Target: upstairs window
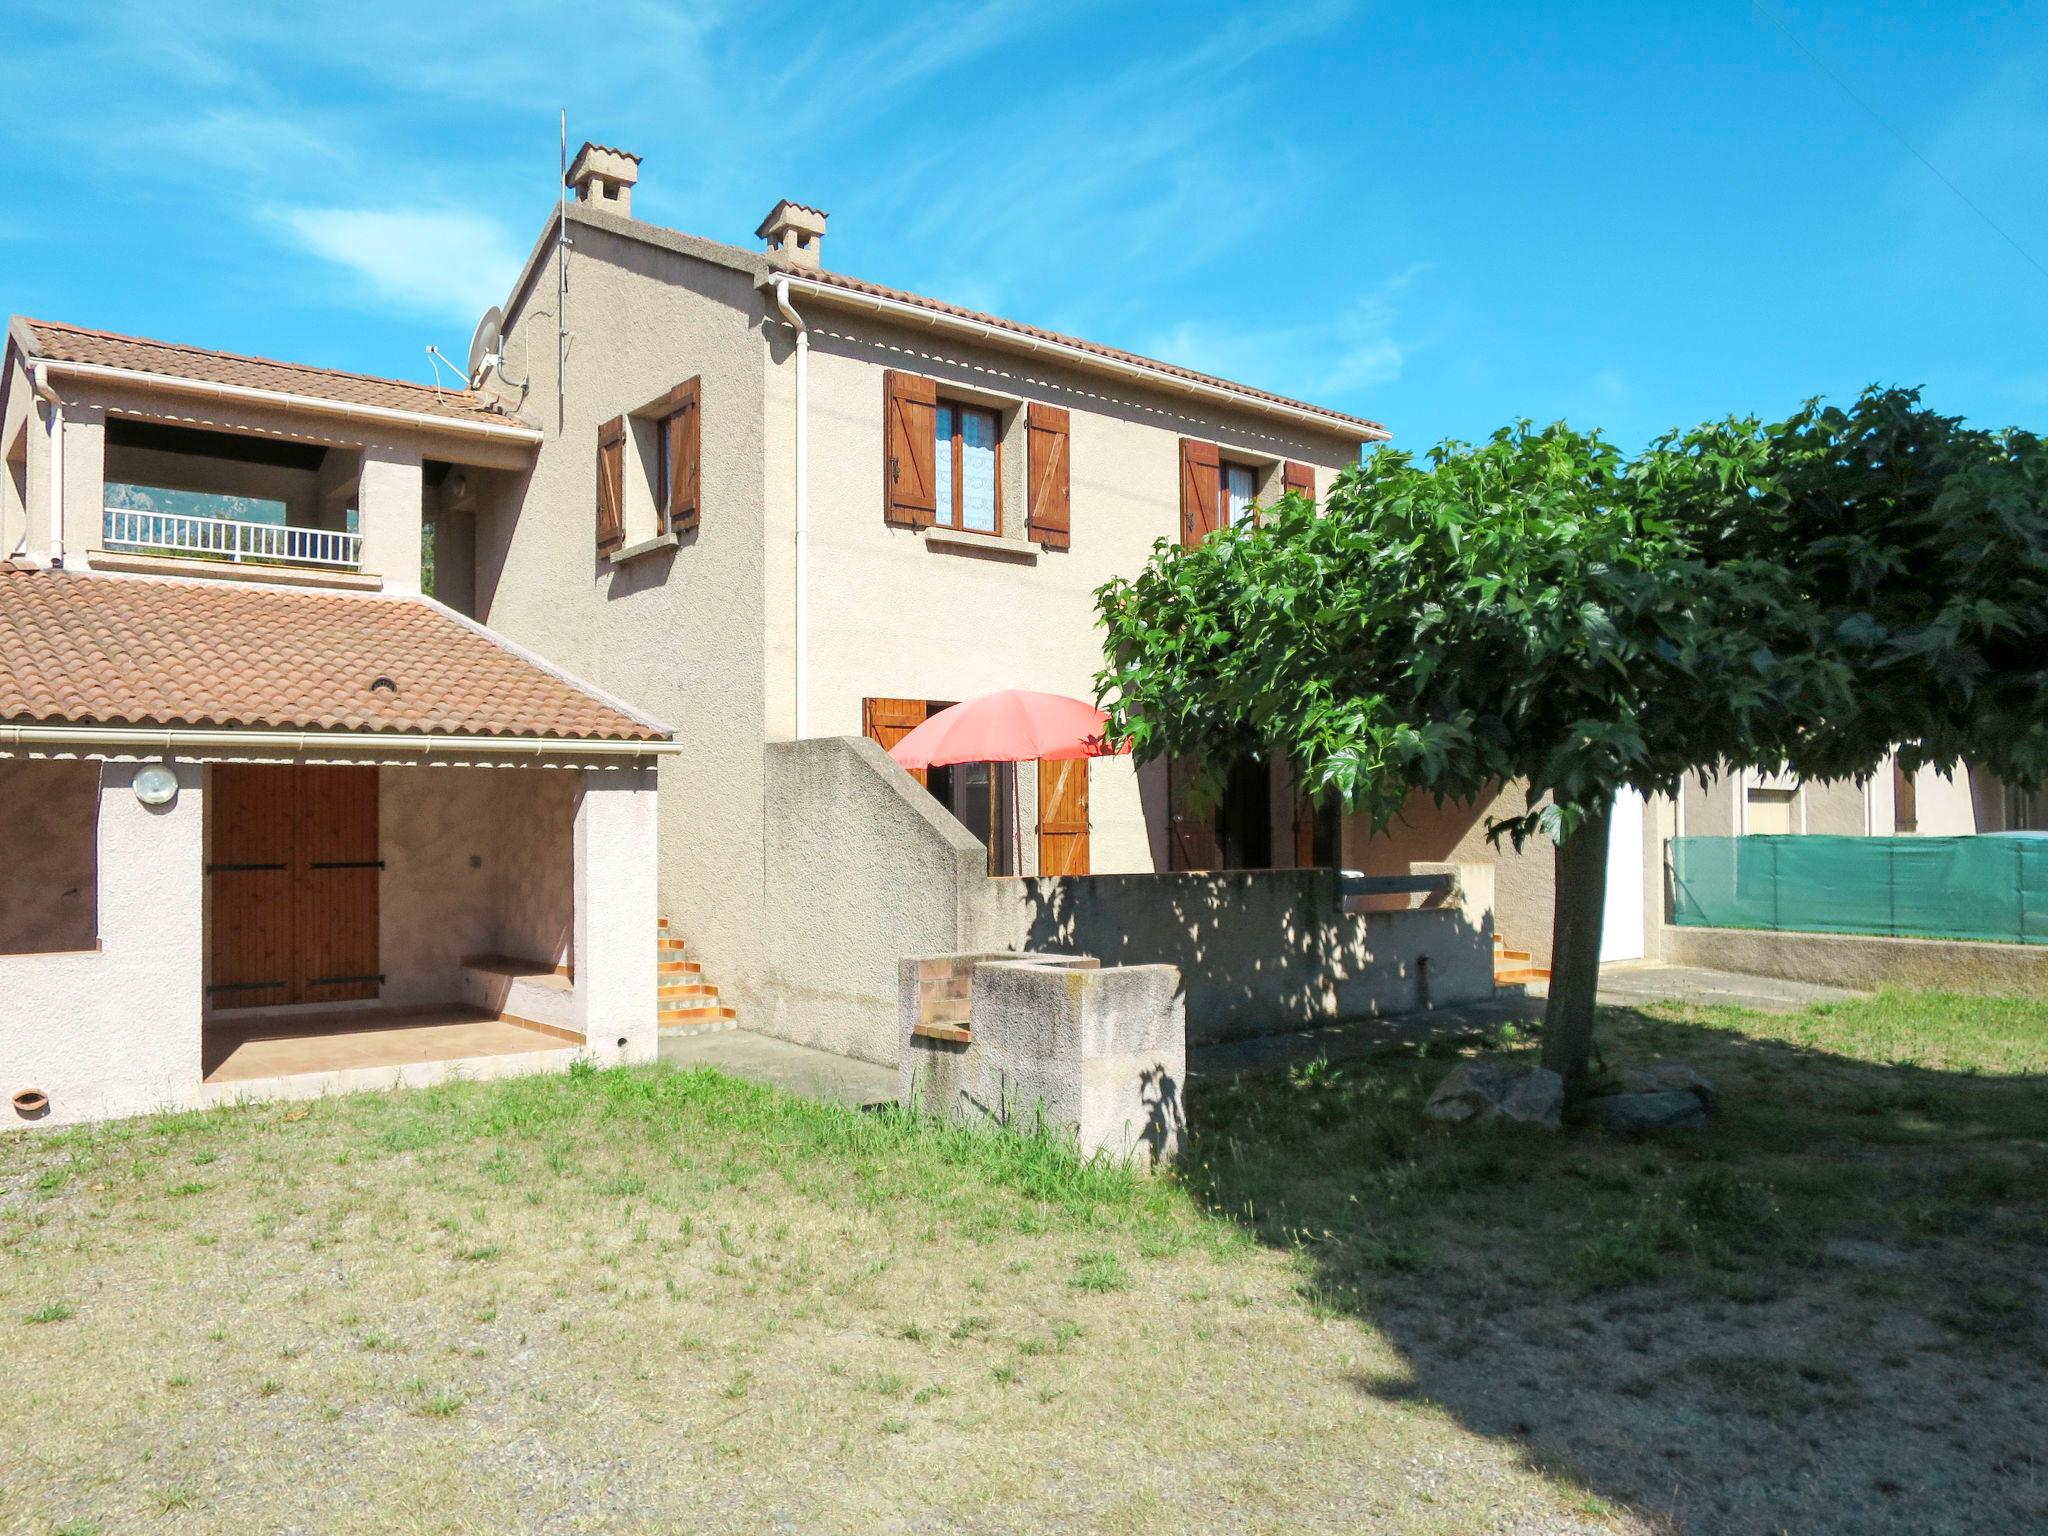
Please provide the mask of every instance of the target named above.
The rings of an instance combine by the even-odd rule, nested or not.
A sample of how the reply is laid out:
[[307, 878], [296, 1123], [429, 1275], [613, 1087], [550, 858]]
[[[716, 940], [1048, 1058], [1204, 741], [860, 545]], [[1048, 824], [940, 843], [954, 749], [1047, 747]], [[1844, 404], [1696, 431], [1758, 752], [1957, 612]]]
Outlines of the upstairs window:
[[1000, 460], [998, 420], [995, 411], [940, 398], [935, 415], [934, 475], [935, 525], [992, 534], [999, 533], [999, 502]]
[[1257, 496], [1259, 473], [1253, 466], [1225, 461], [1221, 465], [1222, 478], [1221, 487], [1225, 525], [1234, 527], [1253, 521], [1253, 506]]

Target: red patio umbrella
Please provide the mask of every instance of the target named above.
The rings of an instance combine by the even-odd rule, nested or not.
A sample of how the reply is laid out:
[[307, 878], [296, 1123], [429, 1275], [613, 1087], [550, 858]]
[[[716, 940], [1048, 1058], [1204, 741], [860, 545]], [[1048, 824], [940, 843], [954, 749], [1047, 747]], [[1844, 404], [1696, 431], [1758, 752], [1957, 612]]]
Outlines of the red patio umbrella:
[[[953, 705], [928, 718], [888, 750], [897, 763], [913, 771], [964, 763], [1012, 763], [1031, 760], [1065, 760], [1095, 757], [1128, 750], [1128, 746], [1110, 747], [1103, 736], [1107, 713], [1083, 701], [1048, 693], [1009, 689]], [[1013, 768], [1008, 797], [1013, 811], [1014, 839], [1021, 846], [1021, 815]]]
[[1069, 697], [1012, 688], [953, 705], [928, 718], [890, 749], [890, 756], [911, 771], [971, 762], [1012, 762], [1045, 759], [1063, 760], [1108, 755], [1114, 750], [1102, 739], [1107, 714], [1093, 705]]

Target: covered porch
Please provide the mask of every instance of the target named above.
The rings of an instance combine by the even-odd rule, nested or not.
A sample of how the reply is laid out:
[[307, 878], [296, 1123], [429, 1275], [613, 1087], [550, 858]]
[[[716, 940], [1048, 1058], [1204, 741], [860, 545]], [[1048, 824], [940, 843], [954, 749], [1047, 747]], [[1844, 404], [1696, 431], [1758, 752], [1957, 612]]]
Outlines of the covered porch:
[[[588, 789], [581, 772], [568, 768], [218, 762], [205, 768], [205, 993], [201, 1065], [207, 1083], [586, 1046], [591, 1021], [577, 986], [577, 824]], [[581, 873], [583, 907], [600, 897], [592, 884], [614, 877], [588, 866]], [[643, 948], [651, 956], [655, 939], [649, 922]]]
[[671, 736], [418, 599], [310, 593], [1, 566], [0, 797], [10, 856], [0, 858], [0, 1058], [13, 1120], [56, 1124], [278, 1096], [288, 1097], [655, 1059], [658, 1033], [655, 762]]
[[337, 1073], [549, 1051], [574, 1051], [582, 1037], [461, 1003], [374, 1009], [312, 1009], [287, 1017], [212, 1019], [203, 1029], [201, 1063], [204, 1083], [210, 1086], [315, 1073]]

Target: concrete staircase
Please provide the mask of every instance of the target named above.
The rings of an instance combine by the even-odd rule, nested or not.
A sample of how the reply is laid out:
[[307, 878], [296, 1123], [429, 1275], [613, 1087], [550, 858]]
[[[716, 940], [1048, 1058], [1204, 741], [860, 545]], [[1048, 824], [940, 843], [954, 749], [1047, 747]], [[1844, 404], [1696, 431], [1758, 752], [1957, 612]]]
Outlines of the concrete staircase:
[[658, 919], [657, 1013], [660, 1035], [669, 1037], [736, 1028], [736, 1008], [720, 1004], [717, 988], [704, 979], [701, 965], [687, 958], [685, 941], [671, 935], [667, 918]]
[[1533, 964], [1533, 955], [1527, 951], [1507, 948], [1503, 936], [1497, 932], [1493, 936], [1493, 958], [1495, 987], [1524, 985], [1533, 982], [1547, 982], [1550, 978], [1550, 968]]

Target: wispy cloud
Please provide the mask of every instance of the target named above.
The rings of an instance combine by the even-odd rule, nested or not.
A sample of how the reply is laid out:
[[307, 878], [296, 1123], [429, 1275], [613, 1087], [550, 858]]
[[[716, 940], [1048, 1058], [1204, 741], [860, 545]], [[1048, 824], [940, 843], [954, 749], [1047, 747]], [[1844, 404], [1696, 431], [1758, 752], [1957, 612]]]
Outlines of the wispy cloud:
[[1925, 286], [1944, 287], [1965, 273], [1981, 281], [2018, 280], [2039, 295], [2048, 265], [2048, 219], [2034, 190], [2048, 180], [2048, 55], [2006, 62], [1953, 109], [1926, 141], [1901, 154], [1893, 185], [1908, 246], [1902, 272]]
[[427, 316], [466, 320], [502, 299], [524, 253], [505, 228], [485, 216], [459, 208], [285, 208], [274, 213], [275, 222], [293, 244], [351, 273], [360, 298]]
[[1183, 322], [1154, 334], [1139, 350], [1188, 367], [1325, 401], [1338, 402], [1358, 391], [1388, 384], [1398, 379], [1416, 343], [1398, 338], [1398, 297], [1427, 270], [1419, 266], [1402, 273], [1328, 317], [1301, 323], [1273, 326], [1237, 326], [1209, 321]]

